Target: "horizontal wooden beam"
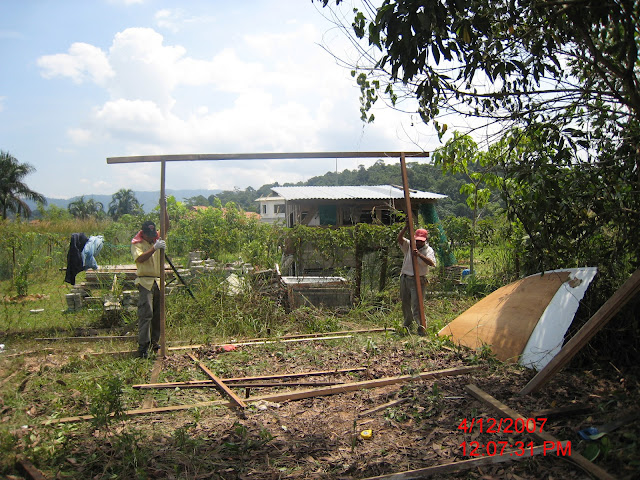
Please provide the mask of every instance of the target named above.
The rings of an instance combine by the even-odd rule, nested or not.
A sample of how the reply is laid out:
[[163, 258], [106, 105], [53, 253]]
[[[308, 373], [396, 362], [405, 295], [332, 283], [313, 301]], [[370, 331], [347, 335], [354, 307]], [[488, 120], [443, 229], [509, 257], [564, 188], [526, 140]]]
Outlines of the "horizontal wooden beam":
[[[332, 375], [344, 373], [350, 373], [354, 372], [365, 371], [366, 367], [357, 367], [353, 368], [303, 372], [288, 374], [281, 374], [254, 376], [227, 378], [221, 380], [227, 384], [234, 384], [238, 382], [242, 382], [259, 381], [281, 379], [289, 379], [309, 376]], [[212, 380], [197, 380], [195, 381], [169, 382], [165, 383], [159, 383], [141, 384], [133, 385], [132, 388], [137, 389], [172, 388], [188, 388], [193, 385], [211, 384]]]
[[[279, 343], [306, 342], [352, 338], [352, 335], [343, 335], [341, 336], [309, 337], [267, 341], [255, 341], [236, 343], [209, 345], [202, 344], [190, 345], [167, 347], [167, 351], [195, 350], [202, 348], [210, 348], [223, 347], [229, 345], [237, 347], [240, 346], [248, 346], [270, 344]], [[135, 354], [136, 350], [128, 350], [124, 351], [104, 352], [93, 352], [87, 353], [84, 355], [92, 356], [109, 355], [122, 356]]]
[[[439, 378], [443, 377], [468, 374], [479, 369], [479, 366], [463, 366], [428, 372], [424, 372], [414, 375], [407, 375], [396, 377], [389, 377], [334, 386], [280, 393], [254, 396], [244, 400], [248, 402], [256, 402], [262, 400], [276, 402], [289, 401], [322, 396], [332, 395], [365, 389], [376, 388], [394, 384]], [[151, 409], [142, 409], [130, 410], [123, 412], [125, 416], [132, 416], [153, 413], [173, 412], [195, 408], [201, 408], [213, 406], [234, 406], [231, 401], [219, 400], [191, 404], [162, 407], [158, 407]], [[45, 425], [52, 425], [93, 419], [92, 414], [72, 417], [47, 419], [41, 423]]]
[[[323, 159], [346, 158], [399, 158], [402, 152], [297, 152], [275, 153], [247, 153], [225, 154], [186, 154], [164, 155], [152, 155], [117, 157], [107, 157], [107, 164], [152, 162], [173, 161], [219, 161], [242, 160], [271, 160], [294, 159]], [[429, 157], [429, 152], [404, 152], [405, 157]]]

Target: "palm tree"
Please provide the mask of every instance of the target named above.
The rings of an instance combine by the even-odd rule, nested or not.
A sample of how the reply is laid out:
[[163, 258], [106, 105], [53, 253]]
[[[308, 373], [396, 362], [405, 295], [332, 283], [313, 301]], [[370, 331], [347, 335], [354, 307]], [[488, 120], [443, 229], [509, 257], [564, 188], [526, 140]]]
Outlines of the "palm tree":
[[79, 198], [68, 205], [68, 209], [72, 216], [77, 217], [75, 218], [85, 219], [92, 216], [99, 216], [100, 212], [102, 212], [104, 208], [102, 203], [91, 198], [85, 202], [84, 195]]
[[2, 218], [6, 219], [9, 212], [13, 212], [19, 215], [24, 215], [27, 219], [31, 214], [31, 208], [27, 205], [26, 200], [30, 200], [46, 204], [46, 200], [43, 195], [32, 190], [23, 182], [24, 177], [35, 171], [36, 168], [26, 163], [21, 163], [9, 153], [4, 151], [0, 151], [0, 207], [2, 210]]
[[112, 199], [109, 205], [108, 213], [114, 220], [118, 220], [122, 216], [126, 214], [139, 215], [143, 213], [143, 209], [135, 195], [131, 189], [120, 189], [119, 191], [112, 195]]

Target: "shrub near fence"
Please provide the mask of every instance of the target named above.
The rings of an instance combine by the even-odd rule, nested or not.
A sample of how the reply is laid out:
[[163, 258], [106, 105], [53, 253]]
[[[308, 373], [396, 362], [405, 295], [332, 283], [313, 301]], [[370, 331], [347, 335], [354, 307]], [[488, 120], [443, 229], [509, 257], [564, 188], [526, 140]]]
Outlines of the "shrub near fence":
[[50, 268], [59, 269], [66, 267], [70, 237], [72, 233], [83, 232], [88, 236], [95, 235], [103, 235], [105, 239], [104, 246], [98, 258], [98, 264], [118, 263], [124, 260], [129, 261], [130, 253], [128, 241], [131, 237], [127, 234], [126, 243], [115, 241], [108, 232], [114, 223], [109, 221], [83, 220], [73, 220], [56, 222], [16, 222], [6, 221], [0, 222], [0, 280], [14, 280], [17, 275], [36, 275], [40, 272]]
[[17, 275], [24, 275], [46, 269], [54, 265], [66, 263], [66, 253], [69, 241], [64, 235], [57, 233], [42, 233], [28, 230], [22, 227], [4, 223], [0, 227], [0, 280], [8, 280]]

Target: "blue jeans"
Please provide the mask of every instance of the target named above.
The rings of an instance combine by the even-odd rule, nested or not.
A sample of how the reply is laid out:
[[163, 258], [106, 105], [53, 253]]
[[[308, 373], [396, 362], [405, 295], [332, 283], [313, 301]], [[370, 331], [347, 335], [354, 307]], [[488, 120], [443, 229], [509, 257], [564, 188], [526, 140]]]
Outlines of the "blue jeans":
[[[421, 320], [419, 306], [419, 299], [416, 287], [415, 278], [406, 274], [402, 274], [400, 278], [400, 293], [402, 304], [402, 310], [404, 319], [403, 326], [410, 328], [414, 321], [415, 321], [418, 326], [421, 326]], [[424, 297], [426, 283], [426, 277], [420, 277], [420, 282], [422, 289], [423, 299]]]

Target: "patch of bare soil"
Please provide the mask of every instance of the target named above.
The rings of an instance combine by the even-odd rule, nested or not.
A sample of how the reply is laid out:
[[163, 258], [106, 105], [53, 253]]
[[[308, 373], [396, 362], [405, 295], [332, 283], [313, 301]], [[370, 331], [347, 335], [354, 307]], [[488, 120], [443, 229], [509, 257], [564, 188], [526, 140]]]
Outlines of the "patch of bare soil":
[[[312, 347], [323, 365], [308, 363], [308, 355], [297, 355], [294, 344], [288, 353], [263, 351], [258, 358], [251, 356], [251, 347], [239, 347], [248, 353], [246, 362], [235, 364], [225, 378], [247, 376], [259, 362], [268, 361], [270, 374], [367, 367], [363, 372], [299, 378], [305, 382], [338, 381], [350, 383], [476, 364], [481, 368], [471, 374], [400, 383], [381, 387], [290, 401], [255, 400], [255, 396], [305, 389], [312, 387], [250, 388], [249, 408], [207, 407], [179, 413], [157, 413], [129, 418], [126, 428], [145, 434], [137, 438], [136, 447], [145, 451], [146, 461], [140, 478], [195, 479], [361, 479], [486, 457], [505, 461], [437, 475], [428, 478], [509, 479], [590, 479], [590, 473], [576, 466], [566, 450], [559, 456], [549, 451], [528, 459], [507, 455], [512, 449], [527, 451], [543, 442], [528, 433], [509, 432], [506, 423], [498, 427], [499, 414], [469, 394], [464, 386], [473, 384], [527, 418], [535, 419], [537, 429], [571, 444], [571, 453], [584, 452], [589, 444], [576, 433], [583, 428], [607, 423], [638, 411], [639, 376], [615, 371], [561, 371], [539, 392], [522, 398], [518, 394], [535, 373], [479, 357], [465, 350], [436, 349], [425, 340], [408, 339], [404, 341], [384, 342], [354, 351], [336, 351], [321, 343]], [[616, 478], [640, 478], [636, 423], [629, 422], [606, 435], [608, 442], [598, 441], [599, 453], [593, 462]], [[69, 470], [58, 478], [106, 478], [104, 464], [92, 466], [80, 459], [98, 457], [117, 462], [131, 461], [118, 445], [117, 435], [111, 439], [97, 434], [77, 445], [66, 462], [77, 467], [77, 476]], [[163, 360], [165, 370], [193, 372], [193, 379], [202, 378], [187, 355], [173, 354]], [[211, 390], [184, 389], [185, 404], [212, 399]], [[193, 353], [204, 363], [215, 363], [225, 352], [205, 348]], [[475, 421], [476, 428], [466, 432], [458, 428], [464, 420]], [[570, 407], [574, 410], [557, 414], [541, 411]], [[246, 390], [234, 389], [242, 399]], [[427, 478], [409, 475], [400, 478]], [[475, 452], [473, 441], [481, 445]], [[477, 428], [481, 418], [484, 428]]]
[[[544, 442], [527, 433], [509, 432], [506, 424], [497, 426], [501, 415], [470, 395], [464, 386], [473, 384], [527, 418], [535, 419], [537, 429], [571, 444], [571, 453], [584, 452], [589, 444], [576, 433], [580, 429], [606, 423], [638, 410], [638, 377], [613, 370], [605, 372], [563, 371], [538, 393], [523, 397], [517, 394], [534, 375], [532, 371], [506, 366], [490, 359], [480, 359], [464, 350], [431, 350], [427, 342], [412, 342], [395, 342], [351, 352], [333, 352], [325, 345], [315, 345], [318, 355], [326, 357], [324, 369], [340, 369], [367, 366], [364, 372], [299, 379], [306, 381], [340, 381], [349, 383], [475, 364], [482, 367], [472, 374], [409, 382], [293, 401], [245, 400], [252, 405], [244, 410], [226, 407], [208, 408], [181, 414], [155, 414], [130, 418], [128, 426], [148, 432], [149, 457], [144, 475], [149, 478], [290, 479], [360, 479], [486, 457], [504, 462], [436, 475], [429, 478], [510, 479], [589, 479], [590, 473], [576, 466], [565, 449], [558, 455], [557, 445], [543, 454], [527, 459], [514, 455], [508, 456], [510, 451], [525, 452]], [[637, 427], [631, 422], [606, 435], [608, 442], [598, 441], [600, 452], [593, 462], [617, 478], [638, 478], [640, 470], [638, 463]], [[306, 365], [293, 349], [291, 355], [269, 354], [270, 374], [319, 370], [318, 364]], [[184, 355], [172, 355], [164, 360], [165, 367], [183, 371], [194, 368], [193, 362]], [[114, 449], [109, 455], [119, 455], [114, 445], [87, 442], [76, 451], [79, 456], [95, 455], [97, 450]], [[251, 396], [310, 388], [305, 386], [282, 388], [250, 388]], [[215, 349], [196, 351], [202, 362], [215, 362], [217, 355], [226, 355]], [[241, 376], [250, 370], [253, 360], [237, 366], [227, 377]], [[189, 390], [190, 403], [210, 398], [212, 394]], [[84, 467], [78, 478], [104, 478]], [[575, 410], [558, 414], [539, 412], [569, 406]], [[458, 428], [464, 420], [477, 426], [466, 432]], [[407, 475], [400, 478], [427, 478]], [[243, 399], [244, 391], [235, 389]]]
[[32, 294], [28, 295], [20, 295], [16, 296], [8, 297], [7, 296], [3, 297], [3, 301], [13, 303], [21, 303], [30, 301], [45, 300], [49, 299], [49, 295], [41, 294]]

